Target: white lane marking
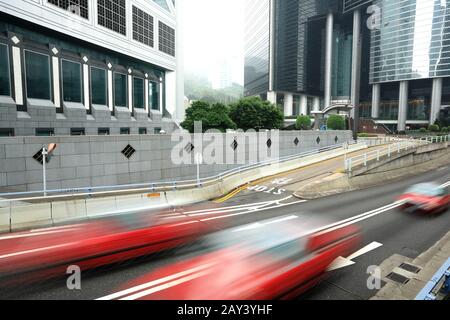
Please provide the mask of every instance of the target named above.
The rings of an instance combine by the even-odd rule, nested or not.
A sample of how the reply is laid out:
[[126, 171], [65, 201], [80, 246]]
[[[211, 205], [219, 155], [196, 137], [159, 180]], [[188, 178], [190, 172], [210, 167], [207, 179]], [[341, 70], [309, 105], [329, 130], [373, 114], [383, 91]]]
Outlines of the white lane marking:
[[265, 223], [255, 223], [245, 226], [241, 228], [236, 229], [232, 231], [233, 233], [238, 232], [245, 231], [258, 228], [262, 226], [275, 224], [278, 223], [291, 220], [298, 219], [299, 217], [295, 215], [293, 215], [291, 216], [285, 217], [277, 220], [273, 220]]
[[261, 212], [269, 210], [276, 209], [284, 207], [307, 202], [306, 200], [303, 200], [299, 201], [293, 202], [286, 204], [281, 204], [274, 206], [266, 208], [254, 210], [252, 211], [238, 213], [220, 216], [208, 218], [200, 220], [200, 221], [204, 222], [214, 220], [223, 219], [231, 217], [244, 215], [258, 213], [256, 212]]
[[448, 167], [442, 167], [437, 170], [438, 172], [446, 170]]
[[353, 260], [359, 257], [377, 249], [382, 246], [383, 246], [383, 244], [376, 242], [372, 242], [372, 243], [359, 250], [353, 254], [346, 258], [342, 257], [338, 257], [329, 267], [326, 271], [332, 271], [346, 267], [356, 264]]
[[66, 244], [58, 245], [46, 247], [30, 250], [29, 250], [18, 252], [13, 253], [0, 256], [0, 259], [4, 259], [16, 256], [18, 256], [26, 254], [38, 252], [54, 249], [60, 248], [64, 247], [69, 246], [76, 243], [68, 243]]
[[15, 239], [22, 238], [34, 237], [38, 236], [45, 235], [60, 233], [77, 230], [80, 228], [68, 228], [70, 229], [59, 230], [40, 232], [31, 232], [26, 234], [22, 234], [6, 236], [0, 237], [0, 241], [5, 240]]
[[162, 278], [146, 283], [112, 294], [98, 299], [96, 300], [111, 300], [126, 296], [158, 285], [184, 277], [188, 275], [193, 274], [197, 272], [202, 271], [214, 265], [215, 264], [205, 264], [176, 274]]
[[208, 270], [205, 270], [188, 276], [159, 286], [128, 296], [125, 297], [118, 300], [136, 300], [146, 296], [148, 296], [157, 292], [165, 290], [196, 279], [204, 276], [210, 273], [212, 271]]
[[442, 188], [444, 188], [450, 186], [450, 181], [449, 181], [445, 183], [440, 186]]

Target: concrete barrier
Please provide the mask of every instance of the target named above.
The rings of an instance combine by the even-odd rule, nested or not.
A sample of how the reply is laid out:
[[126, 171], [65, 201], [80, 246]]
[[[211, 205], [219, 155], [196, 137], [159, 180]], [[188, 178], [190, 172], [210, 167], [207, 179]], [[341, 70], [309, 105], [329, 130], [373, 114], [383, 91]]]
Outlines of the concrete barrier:
[[0, 232], [9, 232], [10, 230], [11, 224], [10, 217], [11, 219], [10, 207], [0, 207]]
[[116, 197], [106, 197], [104, 198], [98, 198], [90, 199], [86, 200], [86, 207], [87, 215], [89, 218], [103, 215], [110, 213], [112, 214], [117, 211], [116, 201]]
[[44, 203], [38, 204], [11, 207], [11, 230], [14, 231], [23, 229], [53, 225], [52, 214], [51, 209], [51, 203]]
[[52, 202], [52, 218], [54, 223], [58, 223], [73, 220], [80, 220], [87, 219], [87, 215], [86, 200], [71, 200], [73, 201], [68, 201]]

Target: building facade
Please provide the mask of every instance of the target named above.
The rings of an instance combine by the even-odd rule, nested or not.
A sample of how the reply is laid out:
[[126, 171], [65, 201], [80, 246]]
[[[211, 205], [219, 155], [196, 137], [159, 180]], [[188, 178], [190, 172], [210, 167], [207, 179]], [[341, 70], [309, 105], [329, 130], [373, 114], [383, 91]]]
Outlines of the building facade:
[[[450, 85], [450, 1], [446, 0], [372, 0], [269, 0], [263, 1], [247, 0], [247, 18], [256, 15], [261, 19], [247, 22], [246, 47], [245, 95], [258, 95], [282, 106], [287, 117], [319, 111], [327, 112], [343, 104], [356, 107], [358, 117], [369, 119], [394, 131], [402, 131], [423, 127], [442, 119], [448, 112]], [[255, 3], [265, 10], [263, 16], [255, 13]], [[254, 73], [257, 57], [261, 57], [257, 77]], [[260, 51], [253, 50], [256, 42]], [[255, 79], [259, 79], [261, 85], [257, 85]], [[350, 116], [356, 116], [354, 111]]]
[[158, 133], [163, 130], [169, 132], [177, 127], [176, 120], [182, 113], [177, 108], [177, 67], [176, 34], [177, 27], [175, 1], [170, 0], [0, 0], [0, 136], [144, 134]]

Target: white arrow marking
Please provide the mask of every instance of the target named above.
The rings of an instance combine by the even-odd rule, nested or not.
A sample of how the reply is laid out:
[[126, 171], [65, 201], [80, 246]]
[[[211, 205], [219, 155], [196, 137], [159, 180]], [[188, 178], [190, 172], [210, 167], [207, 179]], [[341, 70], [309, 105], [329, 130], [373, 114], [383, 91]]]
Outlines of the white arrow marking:
[[351, 261], [378, 248], [382, 246], [384, 246], [380, 243], [376, 242], [372, 242], [372, 243], [363, 248], [346, 258], [342, 257], [338, 257], [329, 267], [327, 271], [332, 271], [350, 266], [355, 264], [355, 262]]

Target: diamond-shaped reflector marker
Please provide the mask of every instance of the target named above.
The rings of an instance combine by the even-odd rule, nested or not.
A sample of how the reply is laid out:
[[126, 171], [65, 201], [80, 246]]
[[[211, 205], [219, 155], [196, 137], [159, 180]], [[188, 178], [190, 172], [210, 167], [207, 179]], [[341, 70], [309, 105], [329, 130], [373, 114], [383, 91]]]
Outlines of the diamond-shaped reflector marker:
[[239, 145], [237, 141], [235, 139], [231, 145], [231, 147], [235, 152], [236, 150], [237, 149]]
[[319, 136], [316, 140], [317, 144], [320, 144], [321, 140]]
[[335, 139], [335, 143], [338, 143], [339, 139], [336, 135]]
[[127, 145], [122, 151], [122, 154], [128, 159], [130, 159], [136, 151], [131, 145]]
[[18, 37], [17, 36], [13, 36], [11, 39], [13, 43], [17, 45], [20, 41]]
[[186, 145], [185, 150], [189, 153], [191, 153], [195, 148], [195, 147], [192, 143], [188, 143], [190, 144]]
[[267, 142], [267, 147], [270, 148], [271, 148], [272, 144], [272, 140], [270, 138]]
[[295, 138], [294, 142], [295, 146], [298, 146], [300, 142], [301, 141], [297, 138]]
[[53, 47], [52, 51], [54, 55], [57, 55], [59, 52], [57, 48], [55, 47]]

